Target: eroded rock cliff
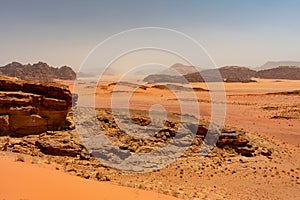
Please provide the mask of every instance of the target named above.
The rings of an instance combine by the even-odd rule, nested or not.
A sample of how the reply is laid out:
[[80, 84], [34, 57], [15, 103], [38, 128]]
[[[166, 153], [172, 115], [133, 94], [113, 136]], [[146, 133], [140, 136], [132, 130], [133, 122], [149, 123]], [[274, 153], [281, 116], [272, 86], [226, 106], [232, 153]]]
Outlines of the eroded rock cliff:
[[66, 117], [72, 105], [72, 97], [71, 93], [66, 86], [53, 83], [41, 83], [30, 81], [23, 81], [19, 79], [0, 75], [0, 134], [5, 135], [25, 135], [42, 133], [48, 130], [59, 130], [63, 129], [67, 126]]

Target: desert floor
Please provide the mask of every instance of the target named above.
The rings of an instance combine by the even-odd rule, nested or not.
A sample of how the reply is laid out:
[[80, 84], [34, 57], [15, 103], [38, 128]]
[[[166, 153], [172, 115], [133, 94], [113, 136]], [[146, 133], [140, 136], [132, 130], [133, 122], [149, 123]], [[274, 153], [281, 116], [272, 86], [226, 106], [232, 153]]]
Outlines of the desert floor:
[[[296, 146], [300, 146], [300, 95], [268, 94], [289, 91], [299, 90], [300, 86], [300, 81], [274, 80], [265, 80], [257, 79], [258, 82], [244, 83], [224, 83], [224, 92], [226, 102], [221, 102], [226, 109], [225, 122], [226, 126], [238, 128], [249, 132], [263, 135], [269, 138]], [[151, 88], [152, 84], [147, 86], [151, 87], [145, 90], [139, 88], [135, 85], [121, 84], [117, 86], [113, 85], [107, 86], [111, 81], [105, 80], [105, 82], [100, 82], [96, 90], [96, 95], [93, 87], [86, 82], [79, 84], [75, 84], [75, 90], [80, 91], [81, 97], [80, 105], [92, 106], [104, 108], [114, 106], [134, 109], [149, 110], [152, 105], [158, 104], [162, 105], [167, 112], [172, 112], [181, 113], [180, 104], [184, 104], [185, 112], [189, 114], [197, 114], [190, 104], [198, 105], [201, 119], [209, 121], [211, 116], [211, 110], [212, 104], [209, 92], [202, 91], [192, 94], [188, 91], [172, 90], [165, 89]], [[193, 83], [190, 85], [183, 85], [184, 87], [193, 88], [201, 88], [208, 89], [208, 85], [204, 83]], [[125, 104], [123, 103], [129, 99], [129, 103]], [[212, 82], [211, 87], [216, 86]], [[136, 84], [143, 84], [136, 81]], [[162, 84], [153, 84], [155, 85], [164, 85]], [[74, 87], [72, 84], [71, 89]]]
[[[216, 101], [217, 105], [226, 106], [225, 126], [239, 130], [246, 131], [251, 141], [260, 148], [266, 148], [272, 151], [272, 156], [263, 156], [259, 155], [252, 157], [237, 156], [215, 150], [212, 156], [204, 157], [195, 156], [189, 157], [182, 157], [167, 167], [155, 172], [141, 173], [131, 173], [112, 170], [108, 172], [112, 183], [129, 187], [128, 191], [122, 188], [77, 178], [58, 172], [46, 171], [28, 163], [17, 163], [10, 161], [4, 161], [1, 157], [1, 165], [5, 166], [8, 173], [1, 174], [7, 180], [15, 182], [19, 179], [30, 179], [32, 183], [42, 182], [39, 178], [44, 173], [51, 174], [50, 186], [57, 190], [57, 195], [66, 191], [53, 186], [54, 182], [63, 182], [67, 185], [73, 183], [72, 187], [75, 195], [78, 188], [87, 183], [90, 187], [83, 187], [88, 191], [95, 191], [99, 188], [107, 187], [115, 192], [106, 192], [107, 198], [112, 197], [119, 191], [123, 199], [133, 199], [137, 196], [130, 196], [137, 192], [131, 188], [137, 188], [186, 199], [299, 199], [300, 193], [300, 94], [286, 94], [281, 92], [299, 90], [300, 86], [300, 81], [270, 80], [257, 80], [257, 82], [245, 83], [224, 83], [226, 101]], [[75, 86], [71, 84], [69, 88], [80, 95], [78, 106], [94, 106], [100, 108], [118, 107], [142, 110], [149, 110], [154, 104], [161, 104], [167, 112], [171, 112], [187, 114], [196, 114], [195, 105], [200, 109], [199, 119], [210, 122], [212, 102], [208, 91], [198, 91], [192, 94], [184, 89], [169, 89], [151, 86], [160, 84], [146, 84], [147, 88], [142, 88], [143, 82], [127, 83], [121, 83], [117, 86], [110, 80], [101, 81], [99, 85], [93, 81], [84, 80], [78, 82]], [[182, 85], [187, 88], [200, 88], [209, 89], [204, 83], [194, 83], [190, 85]], [[30, 192], [34, 192], [34, 187], [22, 187], [28, 188], [23, 190], [18, 194], [24, 194], [23, 198]], [[29, 176], [17, 173], [21, 168], [28, 171]], [[158, 198], [158, 194], [146, 193], [153, 199]], [[46, 168], [55, 169], [56, 165], [49, 163]], [[220, 88], [210, 92], [220, 95]], [[17, 155], [6, 155], [4, 160]], [[2, 183], [0, 191], [4, 189], [5, 182]], [[185, 105], [182, 113], [180, 105]], [[3, 191], [13, 191], [11, 187]], [[1, 199], [11, 199], [0, 195]], [[139, 195], [145, 195], [139, 189]], [[128, 100], [129, 104], [122, 104]], [[142, 196], [137, 197], [144, 200]]]
[[159, 200], [172, 199], [176, 199], [176, 198], [153, 192], [132, 188], [127, 188], [110, 183], [104, 182], [98, 182], [87, 180], [60, 172], [49, 169], [49, 166], [40, 164], [39, 165], [35, 165], [25, 162], [16, 162], [10, 157], [0, 155], [0, 161], [1, 169], [0, 176], [2, 180], [0, 186], [0, 199], [23, 199], [21, 200], [30, 199], [43, 199], [47, 200], [58, 199], [101, 199], [114, 200], [123, 199], [136, 200], [141, 199], [150, 200], [155, 199]]

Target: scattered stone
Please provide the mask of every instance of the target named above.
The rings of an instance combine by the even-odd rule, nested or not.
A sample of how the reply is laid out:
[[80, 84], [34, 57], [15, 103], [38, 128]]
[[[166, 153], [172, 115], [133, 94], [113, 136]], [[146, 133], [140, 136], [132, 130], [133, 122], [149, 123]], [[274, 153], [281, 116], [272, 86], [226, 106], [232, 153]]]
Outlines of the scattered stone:
[[16, 159], [15, 160], [19, 162], [24, 162], [25, 160], [24, 156], [20, 155], [17, 155]]
[[261, 151], [261, 155], [266, 156], [268, 157], [272, 155], [272, 151], [268, 149], [264, 149]]

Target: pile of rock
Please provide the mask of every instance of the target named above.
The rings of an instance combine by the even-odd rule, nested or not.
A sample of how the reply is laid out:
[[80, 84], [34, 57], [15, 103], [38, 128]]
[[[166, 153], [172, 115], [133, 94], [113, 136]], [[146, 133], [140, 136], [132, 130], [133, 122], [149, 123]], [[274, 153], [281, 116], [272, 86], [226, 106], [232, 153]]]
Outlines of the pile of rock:
[[[151, 122], [150, 118], [145, 117], [146, 113], [132, 111], [132, 118], [133, 122], [139, 125], [133, 129], [130, 127], [126, 127], [126, 130], [130, 130], [131, 133], [136, 133], [137, 134], [149, 131], [157, 131], [153, 136], [146, 139], [143, 139], [132, 137], [124, 132], [125, 131], [119, 129], [117, 124], [115, 121], [111, 111], [103, 109], [97, 109], [97, 115], [98, 119], [107, 137], [114, 141], [117, 146], [124, 150], [129, 150], [132, 152], [147, 153], [159, 149], [167, 144], [176, 136], [182, 139], [185, 135], [182, 133], [178, 132], [179, 124], [186, 127], [194, 133], [196, 134], [190, 146], [190, 153], [199, 153], [200, 149], [199, 149], [203, 144], [215, 146], [226, 151], [227, 150], [236, 152], [238, 154], [245, 156], [250, 157], [255, 155], [255, 148], [251, 143], [245, 132], [237, 130], [225, 129], [222, 130], [219, 136], [213, 134], [207, 135], [208, 131], [208, 123], [200, 123], [199, 125], [181, 121], [175, 117], [170, 120], [172, 121], [166, 120], [163, 128], [155, 127], [150, 128], [143, 127], [149, 125]], [[128, 119], [124, 116], [121, 115], [120, 119], [123, 127], [126, 126]], [[185, 140], [180, 141], [185, 143]], [[183, 134], [181, 136], [177, 134]]]

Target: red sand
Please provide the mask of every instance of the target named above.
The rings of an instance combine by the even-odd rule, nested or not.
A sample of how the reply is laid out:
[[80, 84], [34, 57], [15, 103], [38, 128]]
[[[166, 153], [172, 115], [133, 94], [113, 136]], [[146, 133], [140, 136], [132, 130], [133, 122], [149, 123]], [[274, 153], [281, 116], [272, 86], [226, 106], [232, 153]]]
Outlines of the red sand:
[[148, 191], [145, 191], [137, 189], [124, 187], [105, 182], [98, 182], [87, 180], [60, 172], [40, 167], [27, 163], [15, 162], [5, 157], [0, 157], [0, 163], [1, 167], [0, 174], [1, 179], [0, 186], [0, 199], [23, 199], [21, 200], [30, 199], [41, 199], [45, 200], [62, 199], [86, 199], [117, 200], [121, 199], [126, 200], [136, 200], [141, 199], [145, 200], [162, 199], [166, 200], [176, 199], [176, 198]]

